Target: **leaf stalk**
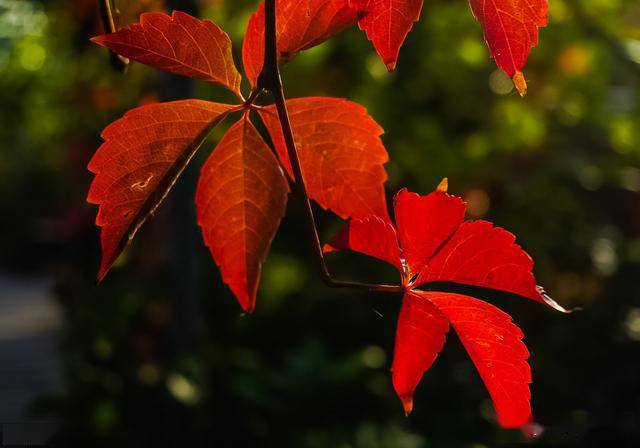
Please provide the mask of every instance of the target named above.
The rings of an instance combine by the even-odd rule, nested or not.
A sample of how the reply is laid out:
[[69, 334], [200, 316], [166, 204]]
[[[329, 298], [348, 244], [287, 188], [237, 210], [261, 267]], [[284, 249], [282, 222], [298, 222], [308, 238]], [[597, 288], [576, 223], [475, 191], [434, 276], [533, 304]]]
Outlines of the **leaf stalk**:
[[[98, 0], [101, 22], [102, 22], [105, 33], [114, 33], [117, 31], [114, 18], [112, 0]], [[118, 71], [125, 72], [129, 63], [129, 59], [120, 55], [109, 49], [110, 57], [110, 61], [113, 68]]]

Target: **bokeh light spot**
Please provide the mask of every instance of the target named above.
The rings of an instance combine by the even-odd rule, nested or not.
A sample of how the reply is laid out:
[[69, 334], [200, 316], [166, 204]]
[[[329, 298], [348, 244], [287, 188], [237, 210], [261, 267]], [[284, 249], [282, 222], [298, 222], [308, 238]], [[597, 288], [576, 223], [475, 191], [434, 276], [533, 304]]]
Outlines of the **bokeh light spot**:
[[592, 262], [596, 270], [601, 274], [607, 276], [613, 274], [616, 270], [618, 266], [618, 258], [614, 242], [610, 238], [603, 237], [595, 240], [591, 248], [591, 256]]
[[627, 335], [632, 340], [640, 342], [640, 308], [632, 308], [628, 313], [625, 319], [624, 327]]
[[22, 45], [20, 45], [19, 60], [22, 67], [28, 71], [37, 71], [41, 69], [44, 64], [46, 57], [46, 51], [40, 44], [32, 42], [26, 42]]
[[381, 83], [385, 83], [390, 81], [391, 77], [390, 73], [385, 66], [380, 60], [377, 54], [373, 53], [367, 57], [366, 62], [366, 66], [367, 70], [372, 77], [377, 81]]
[[622, 187], [627, 190], [634, 192], [640, 191], [640, 169], [633, 167], [629, 166], [622, 169], [620, 175], [620, 182]]
[[200, 393], [198, 387], [192, 382], [184, 376], [180, 374], [170, 374], [167, 379], [167, 386], [171, 394], [179, 401], [186, 404], [193, 405], [199, 401]]
[[475, 67], [483, 65], [489, 60], [486, 48], [481, 41], [474, 37], [466, 38], [461, 41], [458, 50], [458, 54], [463, 61], [469, 65]]
[[489, 87], [494, 93], [502, 95], [506, 95], [512, 92], [514, 88], [513, 82], [511, 80], [502, 70], [494, 70], [489, 77]]
[[610, 134], [611, 143], [616, 151], [623, 154], [630, 153], [635, 148], [636, 136], [636, 127], [632, 120], [625, 118], [618, 118], [611, 121]]
[[362, 355], [362, 360], [365, 366], [370, 368], [375, 369], [382, 367], [386, 362], [387, 357], [385, 351], [381, 347], [377, 346], [368, 346], [363, 350]]

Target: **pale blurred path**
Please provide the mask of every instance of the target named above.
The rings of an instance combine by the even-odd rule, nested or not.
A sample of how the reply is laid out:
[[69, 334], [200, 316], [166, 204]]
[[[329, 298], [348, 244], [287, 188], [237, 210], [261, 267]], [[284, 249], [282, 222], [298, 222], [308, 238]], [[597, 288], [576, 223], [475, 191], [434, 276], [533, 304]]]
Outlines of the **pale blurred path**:
[[57, 355], [57, 333], [61, 325], [61, 314], [57, 304], [51, 295], [48, 283], [42, 279], [19, 278], [0, 274], [0, 422], [5, 428], [5, 444], [10, 431], [25, 427], [41, 426], [39, 422], [33, 422], [28, 413], [29, 405], [37, 398], [59, 392], [60, 382]]

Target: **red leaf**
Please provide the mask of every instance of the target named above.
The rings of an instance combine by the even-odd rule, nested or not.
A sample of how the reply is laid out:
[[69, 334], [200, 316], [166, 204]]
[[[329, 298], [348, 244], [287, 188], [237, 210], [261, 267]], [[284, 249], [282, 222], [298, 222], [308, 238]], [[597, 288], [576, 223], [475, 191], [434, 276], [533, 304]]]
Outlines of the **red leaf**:
[[[326, 209], [330, 209], [342, 218], [350, 217], [363, 218], [372, 214], [388, 220], [384, 186], [387, 177], [383, 166], [388, 160], [388, 155], [379, 137], [384, 130], [368, 115], [364, 107], [343, 99], [311, 97], [287, 100], [292, 128], [297, 145], [305, 182], [310, 196]], [[292, 172], [277, 114], [273, 105], [259, 110], [276, 148], [280, 159], [292, 178]]]
[[485, 221], [463, 222], [465, 204], [458, 198], [446, 194], [447, 183], [445, 179], [436, 191], [426, 196], [420, 196], [402, 189], [394, 200], [398, 239], [392, 226], [377, 218], [354, 219], [325, 247], [325, 251], [350, 249], [387, 261], [400, 269], [403, 286], [406, 292], [398, 322], [393, 369], [393, 383], [407, 413], [413, 408], [413, 393], [424, 372], [429, 369], [443, 344], [448, 322], [454, 327], [490, 392], [500, 424], [505, 427], [522, 427], [532, 422], [528, 384], [532, 381], [527, 360], [529, 353], [521, 341], [523, 334], [511, 321], [510, 317], [493, 306], [468, 296], [443, 292], [427, 292], [416, 289], [428, 282], [451, 282], [506, 291], [544, 303], [560, 311], [567, 312], [537, 287], [532, 273], [533, 261], [516, 243], [512, 234]]
[[430, 302], [419, 295], [409, 292], [404, 297], [397, 325], [392, 374], [394, 389], [401, 400], [407, 416], [413, 409], [413, 397], [414, 391], [423, 375], [431, 366], [442, 349], [449, 326], [447, 318]]
[[399, 247], [396, 232], [394, 228], [391, 224], [376, 216], [372, 216], [359, 220], [352, 220], [322, 249], [326, 252], [349, 249], [358, 252], [374, 257], [387, 262], [395, 266], [401, 272], [403, 272]]
[[202, 229], [204, 240], [221, 272], [223, 279], [233, 292], [246, 313], [254, 309], [261, 268], [286, 207], [288, 188], [286, 179], [275, 157], [246, 116], [228, 130], [203, 167], [196, 194], [198, 223]]
[[241, 99], [240, 88], [241, 77], [236, 68], [231, 51], [231, 43], [227, 34], [210, 21], [198, 19], [180, 11], [174, 11], [171, 17], [163, 13], [145, 13], [140, 16], [140, 23], [121, 29], [114, 33], [93, 37], [93, 41], [135, 61], [169, 72], [219, 84], [229, 89]]
[[102, 261], [98, 276], [99, 281], [104, 277], [115, 260], [147, 218], [162, 201], [210, 130], [226, 116], [233, 106], [197, 100], [185, 100], [147, 105], [132, 110], [106, 128], [101, 135], [105, 141], [94, 155], [88, 166], [89, 170], [96, 174], [86, 201], [100, 205], [95, 224], [101, 227]]
[[[319, 44], [356, 22], [357, 18], [354, 10], [349, 7], [347, 0], [276, 0], [276, 35], [279, 60], [285, 62], [291, 59], [299, 52]], [[243, 45], [243, 63], [246, 75], [253, 87], [256, 83], [257, 78], [262, 68], [264, 56], [264, 2], [250, 18]]]
[[396, 65], [400, 48], [413, 25], [419, 18], [424, 0], [348, 0], [352, 7], [358, 11], [359, 18], [358, 23], [359, 27], [366, 32], [367, 37], [373, 44], [376, 50], [389, 70], [394, 70]]
[[491, 396], [500, 426], [507, 428], [518, 428], [532, 422], [529, 385], [531, 381], [531, 372], [527, 361], [529, 353], [522, 340], [524, 333], [511, 321], [511, 317], [497, 308], [485, 302], [467, 296], [448, 293], [421, 293], [421, 296], [431, 301], [447, 318], [455, 330], [476, 367]]
[[465, 203], [460, 199], [449, 195], [443, 191], [438, 190], [424, 197], [403, 189], [396, 194], [394, 201], [395, 218], [398, 228], [400, 241], [406, 261], [409, 276], [419, 272], [432, 257], [444, 241], [452, 235], [463, 221], [466, 208]]
[[485, 39], [498, 66], [509, 76], [513, 78], [515, 84], [521, 95], [526, 93], [527, 86], [522, 72], [531, 49], [538, 43], [538, 28], [546, 25], [548, 16], [548, 0], [469, 0], [474, 15], [483, 27]]

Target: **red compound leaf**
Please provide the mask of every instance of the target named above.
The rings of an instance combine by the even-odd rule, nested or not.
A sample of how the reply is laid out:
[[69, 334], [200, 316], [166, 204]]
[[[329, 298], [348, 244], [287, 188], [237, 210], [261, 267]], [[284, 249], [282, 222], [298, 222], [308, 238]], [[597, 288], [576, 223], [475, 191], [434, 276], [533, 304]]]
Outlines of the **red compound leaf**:
[[392, 225], [375, 216], [352, 220], [324, 248], [325, 252], [348, 249], [386, 261], [399, 269], [406, 292], [399, 318], [392, 371], [394, 387], [407, 413], [413, 409], [413, 393], [423, 375], [431, 366], [442, 347], [449, 324], [453, 327], [463, 343], [491, 395], [499, 422], [505, 428], [521, 427], [527, 434], [533, 422], [529, 403], [531, 375], [526, 359], [530, 356], [522, 341], [523, 334], [511, 321], [510, 317], [492, 305], [472, 297], [446, 292], [426, 292], [417, 288], [423, 287], [436, 288], [439, 282], [456, 283], [507, 292], [538, 301], [562, 312], [568, 312], [550, 298], [536, 284], [532, 273], [533, 261], [516, 243], [512, 234], [485, 221], [464, 221], [465, 205], [459, 198], [447, 194], [446, 178], [435, 191], [425, 197], [403, 190], [396, 195], [394, 203], [397, 232]]

